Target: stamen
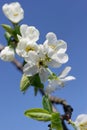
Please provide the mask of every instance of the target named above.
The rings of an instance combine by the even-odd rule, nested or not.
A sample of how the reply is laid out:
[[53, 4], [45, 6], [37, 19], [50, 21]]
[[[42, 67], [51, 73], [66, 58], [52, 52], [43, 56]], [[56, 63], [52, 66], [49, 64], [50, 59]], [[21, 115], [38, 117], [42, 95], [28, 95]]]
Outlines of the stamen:
[[15, 12], [14, 16], [18, 16], [20, 14], [16, 13]]
[[28, 45], [25, 49], [26, 52], [33, 51], [34, 51], [34, 48], [29, 46]]

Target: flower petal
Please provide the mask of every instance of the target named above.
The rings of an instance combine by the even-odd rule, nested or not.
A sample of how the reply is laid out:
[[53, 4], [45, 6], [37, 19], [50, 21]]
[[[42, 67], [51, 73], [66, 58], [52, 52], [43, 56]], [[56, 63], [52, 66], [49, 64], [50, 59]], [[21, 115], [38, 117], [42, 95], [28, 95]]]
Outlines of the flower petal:
[[41, 68], [39, 71], [39, 75], [42, 82], [45, 82], [48, 78], [49, 73], [46, 68]]
[[58, 40], [57, 43], [56, 51], [58, 48], [58, 53], [65, 53], [67, 49], [67, 43], [66, 42], [62, 40]]
[[35, 65], [36, 65], [39, 59], [39, 58], [36, 52], [32, 51], [31, 50], [26, 58], [25, 56], [25, 61], [29, 63], [30, 62], [31, 62]]
[[48, 34], [47, 32], [46, 38], [49, 44], [53, 44], [57, 41], [57, 37], [55, 33], [51, 32], [49, 32]]
[[20, 27], [20, 32], [22, 36], [22, 37], [26, 38], [26, 31], [28, 27], [28, 25], [24, 24], [23, 23]]
[[59, 53], [55, 53], [52, 57], [52, 59], [53, 59], [59, 63], [62, 64], [66, 63], [68, 60], [68, 55], [64, 53], [60, 53], [59, 55]]
[[72, 80], [73, 80], [77, 79], [73, 76], [68, 76], [62, 79], [61, 77], [60, 81], [64, 82]]
[[27, 63], [28, 64], [25, 64], [23, 68], [23, 72], [28, 76], [32, 76], [36, 74], [37, 72], [38, 74], [38, 69], [36, 65], [31, 66], [31, 65]]
[[69, 66], [65, 67], [65, 68], [59, 76], [59, 78], [63, 78], [68, 75], [69, 71], [70, 73], [71, 68], [72, 67]]

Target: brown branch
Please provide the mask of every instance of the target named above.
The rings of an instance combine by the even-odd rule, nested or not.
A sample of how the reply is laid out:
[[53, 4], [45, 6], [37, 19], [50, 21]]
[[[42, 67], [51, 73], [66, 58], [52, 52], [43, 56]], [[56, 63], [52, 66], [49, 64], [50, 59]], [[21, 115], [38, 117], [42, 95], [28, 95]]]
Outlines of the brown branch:
[[22, 72], [23, 72], [23, 65], [16, 59], [15, 58], [12, 62], [13, 65], [17, 67], [16, 68]]
[[0, 44], [0, 53], [4, 48], [4, 46]]
[[68, 104], [65, 99], [57, 98], [59, 97], [50, 96], [50, 101], [53, 103], [58, 104], [62, 104], [64, 106], [68, 105]]

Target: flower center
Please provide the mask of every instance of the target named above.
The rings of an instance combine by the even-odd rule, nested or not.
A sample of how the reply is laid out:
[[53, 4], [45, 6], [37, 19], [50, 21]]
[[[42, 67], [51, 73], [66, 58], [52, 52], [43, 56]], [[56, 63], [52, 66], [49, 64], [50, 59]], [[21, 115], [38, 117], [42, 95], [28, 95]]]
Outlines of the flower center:
[[18, 16], [20, 14], [16, 13], [15, 12], [14, 16]]
[[82, 124], [80, 124], [80, 129], [82, 130], [84, 130], [82, 129], [87, 130], [87, 122], [86, 122]]
[[27, 46], [25, 49], [26, 52], [33, 51], [34, 51], [34, 47]]
[[50, 45], [49, 44], [50, 48], [55, 49], [55, 46], [54, 45]]
[[39, 66], [43, 66], [44, 65], [43, 61], [40, 61], [39, 64]]

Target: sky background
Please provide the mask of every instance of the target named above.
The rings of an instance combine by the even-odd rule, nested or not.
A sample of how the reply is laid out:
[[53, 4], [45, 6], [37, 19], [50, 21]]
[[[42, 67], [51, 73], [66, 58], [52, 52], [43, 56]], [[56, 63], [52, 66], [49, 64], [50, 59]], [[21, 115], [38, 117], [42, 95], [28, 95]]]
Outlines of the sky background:
[[[68, 82], [64, 89], [58, 90], [54, 93], [51, 95], [54, 95], [64, 99], [74, 108], [72, 119], [75, 120], [78, 115], [82, 113], [86, 113], [87, 114], [87, 64], [87, 0], [18, 0], [23, 8], [25, 12], [25, 16], [21, 24], [26, 24], [35, 26], [40, 32], [40, 38], [39, 43], [43, 43], [45, 40], [45, 36], [49, 31], [56, 33], [58, 39], [62, 39], [66, 41], [68, 46], [68, 48], [67, 52], [69, 56], [69, 61], [64, 65], [61, 67], [63, 68], [66, 66], [71, 66], [72, 68], [70, 75], [72, 75], [76, 77], [75, 81]], [[48, 130], [47, 125], [47, 123], [44, 123], [33, 120], [28, 118], [23, 115], [24, 111], [30, 108], [35, 108], [42, 107], [41, 100], [42, 98], [39, 92], [36, 98], [34, 95], [33, 88], [30, 88], [25, 95], [21, 94], [19, 86], [20, 86], [21, 73], [10, 63], [4, 62], [0, 59], [0, 130]], [[10, 0], [1, 0], [0, 3], [0, 25], [4, 23], [5, 24], [10, 24], [10, 23], [3, 14], [2, 9], [2, 5], [6, 3], [10, 3], [14, 1]], [[6, 45], [6, 41], [4, 38], [4, 28], [3, 30], [1, 26], [0, 29], [0, 43], [4, 45]], [[69, 130], [73, 130], [71, 126]]]

